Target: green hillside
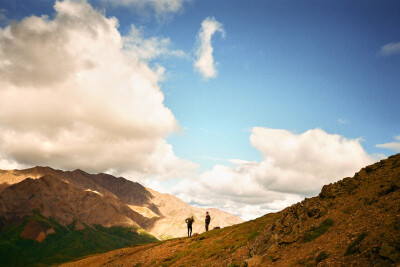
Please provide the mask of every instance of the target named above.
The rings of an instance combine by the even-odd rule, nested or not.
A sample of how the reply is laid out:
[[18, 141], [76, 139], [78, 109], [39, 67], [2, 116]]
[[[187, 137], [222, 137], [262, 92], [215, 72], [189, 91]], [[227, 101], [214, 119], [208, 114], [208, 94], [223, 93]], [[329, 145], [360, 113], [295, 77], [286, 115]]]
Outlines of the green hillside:
[[[61, 225], [51, 218], [46, 218], [36, 212], [35, 214], [18, 223], [10, 224], [0, 229], [0, 266], [45, 266], [74, 260], [92, 254], [99, 253], [103, 253], [108, 251], [141, 243], [150, 243], [158, 240], [140, 228], [110, 227], [105, 227], [98, 225], [91, 227], [85, 226], [84, 230], [74, 230], [76, 221], [66, 227]], [[39, 223], [42, 227], [55, 229], [55, 233], [49, 234], [46, 237], [41, 243], [21, 237], [24, 227], [30, 222]]]

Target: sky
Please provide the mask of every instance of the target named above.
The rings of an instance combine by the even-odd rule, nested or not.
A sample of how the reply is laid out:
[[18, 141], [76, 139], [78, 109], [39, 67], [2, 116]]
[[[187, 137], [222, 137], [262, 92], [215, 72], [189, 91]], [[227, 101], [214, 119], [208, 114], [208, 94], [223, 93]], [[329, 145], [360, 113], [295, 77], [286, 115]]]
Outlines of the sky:
[[354, 175], [360, 168], [400, 152], [400, 1], [264, 1], [154, 0], [36, 0], [0, 0], [0, 169], [24, 168], [40, 165], [66, 170], [81, 169], [92, 173], [105, 172], [139, 182], [153, 189], [172, 194], [195, 206], [219, 208], [248, 220], [282, 209], [305, 198], [317, 195], [323, 185]]

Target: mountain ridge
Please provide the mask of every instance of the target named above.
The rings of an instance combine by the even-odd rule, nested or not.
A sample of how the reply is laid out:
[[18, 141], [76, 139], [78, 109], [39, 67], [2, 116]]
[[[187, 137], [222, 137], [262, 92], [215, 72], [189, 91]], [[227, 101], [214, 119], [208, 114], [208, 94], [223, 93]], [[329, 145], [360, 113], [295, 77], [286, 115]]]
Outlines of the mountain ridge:
[[[87, 216], [79, 219], [88, 225], [97, 224], [108, 226], [139, 226], [157, 237], [162, 239], [182, 236], [186, 235], [186, 227], [184, 219], [191, 215], [195, 215], [199, 218], [205, 215], [205, 209], [197, 208], [191, 206], [172, 195], [160, 193], [144, 187], [140, 184], [121, 177], [117, 177], [104, 173], [90, 174], [81, 170], [67, 171], [58, 170], [47, 167], [39, 166], [22, 170], [0, 170], [0, 216], [8, 218], [7, 214], [11, 212], [9, 207], [14, 206], [10, 201], [10, 186], [21, 187], [20, 183], [29, 177], [34, 180], [40, 180], [42, 176], [48, 176], [47, 183], [51, 182], [49, 177], [63, 181], [75, 187], [74, 192], [86, 195], [97, 194], [94, 198], [113, 207], [117, 212], [110, 211], [110, 215], [98, 209], [90, 211], [98, 215], [89, 220]], [[239, 218], [218, 210], [213, 210], [215, 216], [214, 225], [222, 227], [243, 221]], [[25, 216], [35, 209], [41, 210], [41, 205], [48, 205], [58, 199], [56, 195], [57, 190], [52, 190], [46, 197], [52, 194], [51, 201], [44, 199], [38, 201], [37, 196], [34, 200], [42, 203], [33, 207], [31, 203], [25, 202], [26, 211], [21, 211], [20, 216]], [[64, 219], [59, 222], [66, 226], [74, 220], [74, 216], [55, 214], [47, 212], [46, 215]], [[204, 231], [204, 226], [197, 224], [194, 228], [195, 233]], [[119, 219], [107, 221], [101, 217], [114, 217]], [[29, 188], [24, 187], [25, 195], [30, 195]], [[86, 205], [89, 210], [97, 205]], [[73, 209], [69, 209], [70, 213], [78, 214]], [[7, 197], [1, 196], [8, 193]], [[161, 205], [163, 210], [160, 210]]]

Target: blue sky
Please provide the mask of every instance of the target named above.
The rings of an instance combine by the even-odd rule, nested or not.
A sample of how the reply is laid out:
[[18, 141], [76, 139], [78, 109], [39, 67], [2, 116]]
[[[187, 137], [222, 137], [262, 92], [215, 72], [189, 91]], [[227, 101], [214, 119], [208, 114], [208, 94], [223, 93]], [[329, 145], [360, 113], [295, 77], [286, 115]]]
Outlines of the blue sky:
[[[166, 105], [172, 109], [182, 126], [188, 128], [184, 136], [173, 136], [170, 140], [178, 155], [208, 166], [214, 163], [198, 159], [201, 157], [258, 159], [259, 153], [248, 145], [249, 129], [255, 126], [286, 129], [299, 132], [316, 127], [351, 138], [363, 137], [363, 145], [368, 152], [391, 154], [387, 150], [376, 148], [376, 144], [387, 142], [399, 133], [400, 95], [400, 55], [379, 56], [379, 50], [387, 43], [400, 41], [400, 4], [392, 1], [327, 1], [323, 4], [319, 1], [245, 1], [197, 1], [187, 6], [186, 10], [155, 30], [153, 34], [169, 36], [176, 47], [189, 52], [193, 49], [195, 37], [201, 22], [205, 17], [212, 16], [222, 23], [226, 33], [225, 39], [218, 34], [213, 38], [214, 58], [219, 62], [217, 79], [206, 81], [193, 72], [192, 61], [165, 62], [170, 76], [163, 86], [166, 97]], [[149, 28], [154, 25], [144, 24]], [[346, 122], [340, 124], [339, 119]]]
[[[158, 38], [169, 38], [168, 49], [181, 52], [179, 57], [166, 53], [155, 56], [145, 62], [154, 69], [161, 65], [165, 71], [163, 78], [159, 80], [160, 89], [164, 96], [164, 106], [170, 110], [183, 131], [163, 134], [166, 142], [172, 146], [175, 156], [198, 165], [195, 174], [200, 176], [218, 166], [239, 167], [233, 159], [259, 163], [274, 153], [260, 149], [259, 141], [250, 142], [255, 127], [284, 130], [298, 136], [309, 130], [320, 129], [328, 135], [336, 135], [349, 140], [358, 140], [365, 153], [375, 160], [399, 152], [400, 120], [400, 1], [221, 1], [196, 0], [190, 1], [170, 0], [180, 6], [176, 11], [160, 12], [151, 4], [140, 8], [134, 1], [127, 1], [130, 5], [121, 6], [117, 0], [93, 0], [88, 3], [107, 18], [114, 17], [119, 21], [118, 30], [122, 37], [129, 35], [132, 24], [141, 31], [143, 39]], [[49, 15], [49, 20], [55, 19], [54, 1], [45, 0], [35, 1], [10, 1], [0, 0], [0, 24], [4, 29], [13, 21], [17, 23], [29, 16]], [[221, 31], [213, 33], [211, 38], [212, 54], [218, 74], [211, 78], [204, 78], [194, 67], [199, 43], [198, 36], [202, 24], [208, 17], [221, 24]], [[172, 188], [187, 178], [183, 174], [156, 182], [147, 182], [161, 190], [175, 193], [189, 202], [207, 206], [206, 195], [199, 194], [195, 200]], [[36, 161], [23, 160], [10, 152], [2, 152], [19, 163], [30, 165]], [[382, 52], [387, 44], [393, 44], [389, 52]], [[251, 214], [241, 216], [248, 218], [262, 211], [255, 211]], [[227, 202], [219, 208], [229, 210]], [[283, 203], [288, 204], [298, 198], [293, 198]], [[270, 207], [263, 210], [274, 210]]]

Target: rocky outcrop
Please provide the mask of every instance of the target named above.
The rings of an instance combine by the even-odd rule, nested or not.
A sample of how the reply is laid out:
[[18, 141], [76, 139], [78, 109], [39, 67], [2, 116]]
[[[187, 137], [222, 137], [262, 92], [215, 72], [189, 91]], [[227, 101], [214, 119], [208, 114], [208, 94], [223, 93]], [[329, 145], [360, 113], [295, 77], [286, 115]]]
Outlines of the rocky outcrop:
[[[382, 261], [382, 257], [388, 259], [392, 256], [392, 262], [397, 262], [397, 255], [400, 251], [400, 223], [400, 154], [361, 169], [353, 178], [347, 177], [335, 183], [323, 186], [319, 196], [312, 198], [306, 199], [282, 211], [278, 220], [274, 223], [266, 226], [262, 234], [255, 241], [250, 251], [251, 254], [266, 262], [292, 265], [299, 263], [304, 255], [305, 251], [294, 253], [296, 246], [311, 247], [320, 252], [325, 251], [332, 256], [339, 257], [343, 265], [352, 264], [345, 255], [359, 256], [364, 259], [365, 264], [372, 262], [378, 263]], [[309, 263], [314, 264], [317, 256], [313, 254], [311, 249], [307, 249]], [[291, 253], [292, 257], [291, 261], [283, 260], [285, 253]], [[338, 252], [337, 244], [341, 244], [342, 252]], [[310, 242], [319, 245], [310, 246]], [[325, 261], [330, 262], [329, 256]], [[397, 249], [387, 249], [389, 247]], [[297, 260], [293, 259], [297, 255]]]
[[47, 235], [55, 233], [55, 229], [50, 227], [47, 225], [38, 221], [28, 221], [22, 230], [21, 235], [24, 239], [28, 239], [38, 241], [36, 242], [40, 243], [45, 239]]

